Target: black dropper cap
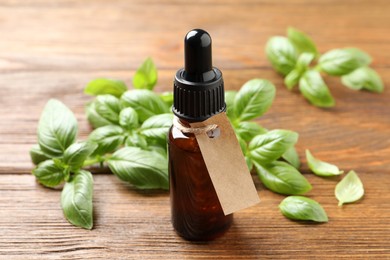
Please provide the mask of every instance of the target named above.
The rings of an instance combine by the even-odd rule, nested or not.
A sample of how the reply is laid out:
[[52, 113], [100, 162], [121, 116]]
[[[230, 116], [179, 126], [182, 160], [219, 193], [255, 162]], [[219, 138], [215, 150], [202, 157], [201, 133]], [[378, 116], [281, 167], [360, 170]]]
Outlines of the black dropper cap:
[[212, 67], [212, 43], [210, 35], [205, 31], [201, 29], [194, 29], [187, 33], [184, 40], [185, 50], [185, 67], [177, 71], [174, 81], [174, 96], [173, 113], [180, 118], [192, 122], [196, 122], [203, 121], [221, 112], [225, 111], [226, 107], [224, 99], [224, 85], [221, 71], [218, 68]]

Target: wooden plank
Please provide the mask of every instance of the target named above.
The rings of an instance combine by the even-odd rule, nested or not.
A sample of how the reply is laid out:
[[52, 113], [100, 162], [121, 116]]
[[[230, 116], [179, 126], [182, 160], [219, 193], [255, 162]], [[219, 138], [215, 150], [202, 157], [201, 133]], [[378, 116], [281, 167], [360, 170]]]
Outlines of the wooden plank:
[[331, 259], [347, 257], [354, 259], [364, 259], [377, 256], [383, 259], [390, 256], [390, 197], [388, 190], [390, 183], [387, 173], [368, 174], [362, 172], [361, 178], [366, 188], [366, 195], [361, 202], [339, 208], [333, 194], [337, 179], [323, 179], [310, 174], [305, 174], [315, 188], [308, 195], [322, 203], [329, 216], [329, 224], [303, 224], [285, 219], [279, 212], [277, 207], [283, 197], [265, 190], [254, 177], [262, 202], [255, 206], [235, 214], [234, 224], [228, 232], [221, 238], [209, 243], [191, 243], [183, 240], [174, 233], [170, 222], [169, 195], [165, 192], [137, 192], [111, 175], [95, 175], [94, 201], [95, 225], [93, 230], [89, 231], [73, 227], [64, 220], [59, 202], [60, 192], [42, 187], [29, 175], [0, 175], [0, 229], [2, 230], [0, 238], [0, 259], [42, 259], [49, 258], [98, 259], [182, 259], [187, 258], [208, 259], [212, 258], [231, 259], [286, 259], [297, 259], [318, 257]]

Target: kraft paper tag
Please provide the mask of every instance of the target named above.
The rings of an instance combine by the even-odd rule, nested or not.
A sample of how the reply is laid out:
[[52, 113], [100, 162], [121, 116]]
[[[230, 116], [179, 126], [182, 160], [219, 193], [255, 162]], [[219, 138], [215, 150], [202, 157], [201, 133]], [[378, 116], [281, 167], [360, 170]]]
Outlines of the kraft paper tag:
[[202, 127], [214, 124], [218, 126], [220, 133], [217, 137], [211, 138], [205, 133], [195, 135], [198, 143], [204, 160], [213, 184], [225, 215], [229, 214], [256, 204], [260, 202], [258, 194], [247, 166], [239, 144], [234, 131], [225, 113], [221, 113], [202, 122], [190, 123], [191, 127]]

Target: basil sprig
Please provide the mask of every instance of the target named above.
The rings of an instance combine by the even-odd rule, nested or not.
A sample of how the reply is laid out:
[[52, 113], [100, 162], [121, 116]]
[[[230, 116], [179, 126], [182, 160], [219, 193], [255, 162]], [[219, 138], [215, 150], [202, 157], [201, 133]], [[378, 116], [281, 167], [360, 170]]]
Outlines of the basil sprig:
[[381, 78], [377, 72], [368, 66], [369, 66], [373, 59], [365, 52], [357, 48], [348, 48], [334, 49], [320, 55], [312, 39], [306, 34], [294, 28], [290, 27], [287, 31], [287, 37], [279, 36], [271, 37], [268, 41], [265, 48], [265, 52], [269, 61], [274, 69], [285, 77], [284, 83], [290, 91], [295, 85], [299, 85], [299, 89], [303, 96], [314, 106], [327, 108], [335, 106], [335, 102], [323, 78], [323, 74], [334, 76], [341, 76], [342, 84], [354, 90], [365, 90], [379, 93], [383, 91], [384, 86]]

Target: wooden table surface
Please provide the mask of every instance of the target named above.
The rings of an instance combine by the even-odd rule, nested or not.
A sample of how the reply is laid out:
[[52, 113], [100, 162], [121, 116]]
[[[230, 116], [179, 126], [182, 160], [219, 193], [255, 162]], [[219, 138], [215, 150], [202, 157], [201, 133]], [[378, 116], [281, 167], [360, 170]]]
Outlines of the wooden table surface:
[[[310, 34], [316, 42], [321, 52], [338, 47], [354, 46], [364, 49], [374, 57], [373, 67], [382, 75], [385, 85], [390, 83], [390, 0], [311, 1], [307, 0], [285, 1], [261, 0], [223, 1], [135, 0], [131, 1], [77, 0], [0, 0], [0, 259], [264, 259], [326, 259], [346, 258], [355, 259], [390, 259], [390, 86], [381, 95], [365, 92], [356, 92], [343, 87], [337, 78], [326, 78], [338, 105], [331, 109], [320, 109], [309, 105], [297, 92], [291, 93], [284, 87], [282, 78], [272, 70], [264, 54], [265, 43], [270, 36], [284, 34], [287, 27], [292, 25]], [[277, 96], [271, 110], [258, 121], [267, 128], [283, 128], [297, 131], [300, 135], [298, 149], [303, 162], [302, 171], [312, 184], [314, 189], [307, 195], [320, 202], [328, 213], [329, 224], [306, 224], [290, 221], [279, 214], [278, 205], [284, 197], [267, 191], [254, 176], [261, 201], [258, 205], [236, 213], [233, 227], [221, 238], [209, 243], [191, 243], [183, 240], [174, 233], [170, 221], [169, 194], [164, 192], [140, 192], [121, 182], [111, 174], [96, 174], [94, 190], [94, 228], [90, 231], [74, 227], [64, 219], [60, 205], [60, 192], [42, 187], [30, 173], [32, 166], [27, 150], [36, 142], [37, 122], [44, 105], [49, 98], [58, 98], [74, 111], [80, 125], [79, 139], [85, 138], [91, 130], [84, 115], [84, 105], [90, 98], [82, 93], [87, 82], [97, 77], [110, 77], [124, 80], [130, 84], [135, 70], [147, 56], [153, 57], [159, 70], [158, 91], [171, 90], [172, 78], [176, 70], [183, 65], [183, 37], [188, 30], [197, 27], [207, 29], [213, 38], [214, 62], [224, 73], [226, 90], [238, 89], [247, 80], [258, 77], [271, 80], [277, 86]], [[362, 179], [366, 192], [363, 201], [340, 208], [334, 196], [334, 188], [339, 179], [322, 179], [309, 173], [304, 157], [306, 147], [321, 159], [334, 163], [344, 170], [354, 169]]]

